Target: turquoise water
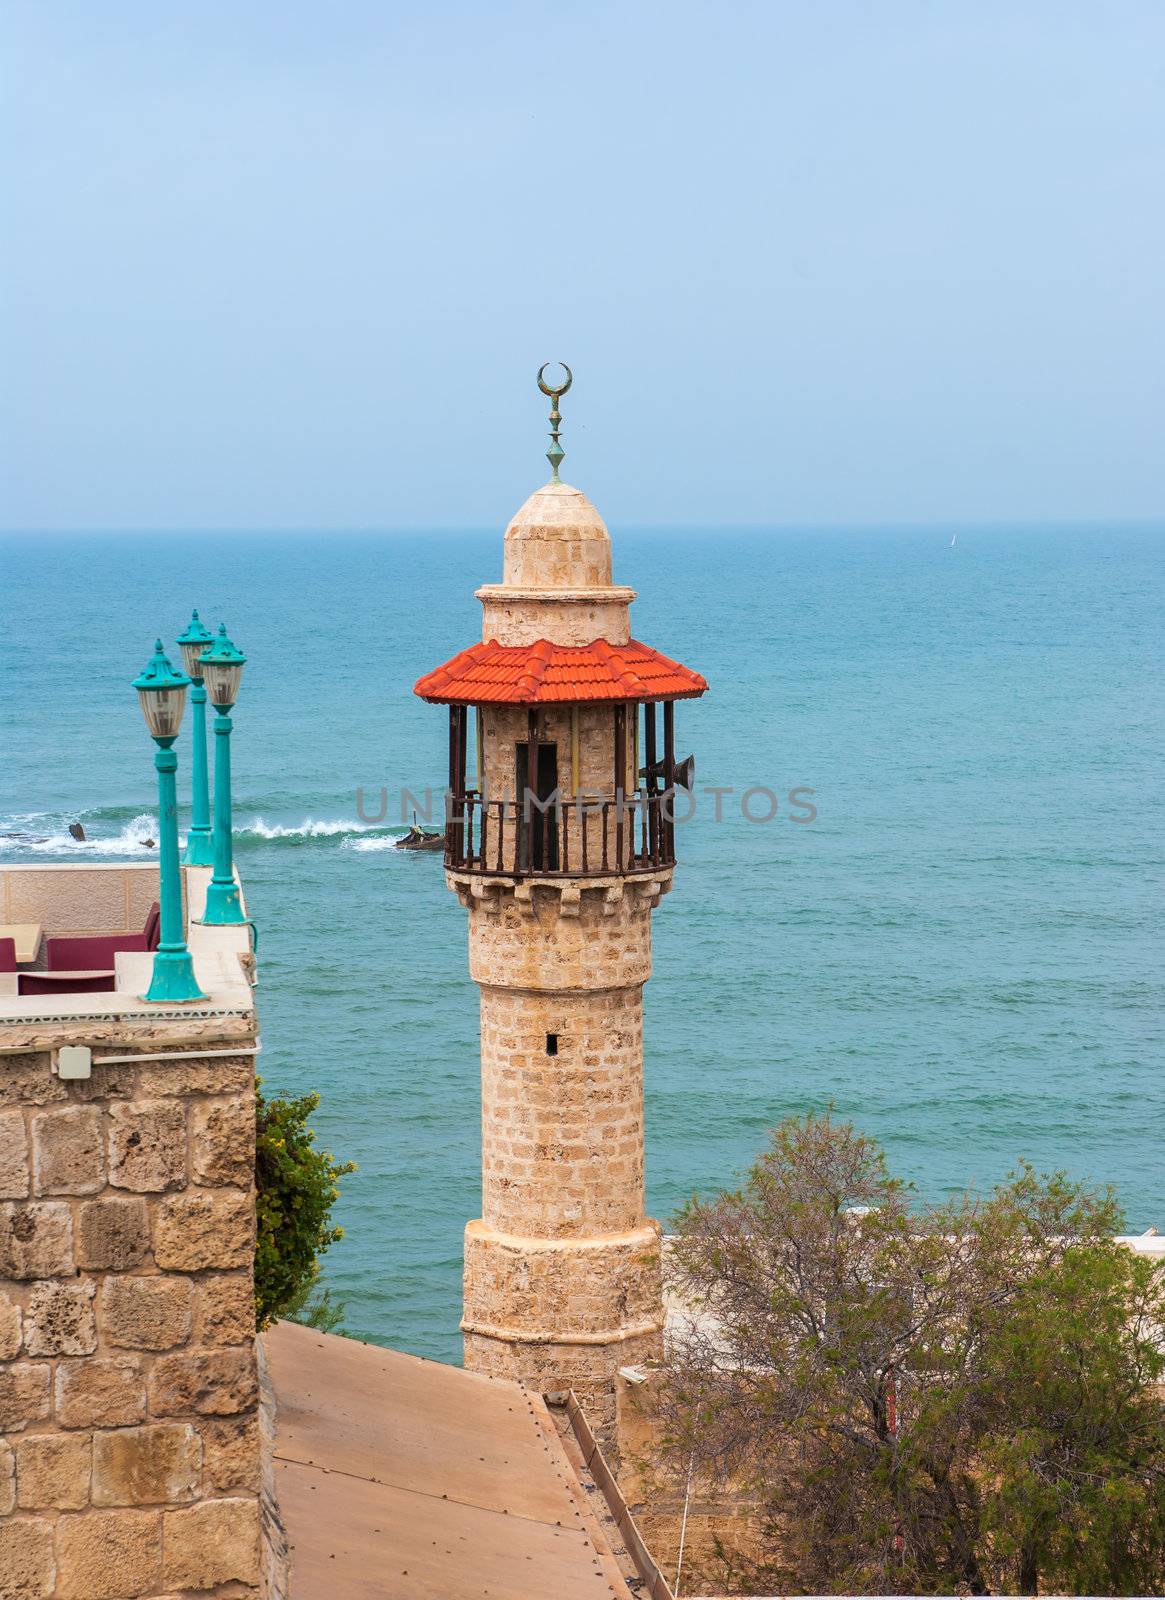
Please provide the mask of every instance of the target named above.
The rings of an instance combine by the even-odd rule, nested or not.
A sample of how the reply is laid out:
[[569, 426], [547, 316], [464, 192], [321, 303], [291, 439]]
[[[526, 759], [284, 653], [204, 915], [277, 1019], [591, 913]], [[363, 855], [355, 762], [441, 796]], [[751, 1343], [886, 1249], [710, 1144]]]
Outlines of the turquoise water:
[[[706, 674], [712, 692], [678, 712], [679, 748], [697, 752], [700, 785], [734, 785], [718, 824], [707, 796], [681, 835], [676, 889], [656, 913], [656, 975], [647, 989], [648, 1180], [651, 1209], [664, 1218], [689, 1191], [731, 1181], [782, 1115], [829, 1102], [885, 1143], [894, 1165], [930, 1196], [995, 1180], [1019, 1157], [1117, 1185], [1134, 1229], [1165, 1223], [1159, 919], [1161, 863], [1163, 529], [968, 529], [895, 532], [616, 534], [616, 577], [636, 586], [635, 634]], [[413, 679], [480, 635], [475, 585], [500, 576], [499, 532], [413, 537], [198, 535], [9, 538], [0, 548], [7, 625], [0, 638], [0, 827], [26, 827], [46, 842], [5, 846], [8, 859], [138, 858], [151, 825], [152, 753], [129, 685], [160, 630], [172, 641], [195, 603], [250, 654], [234, 735], [239, 862], [261, 933], [262, 1072], [271, 1089], [323, 1093], [317, 1124], [327, 1146], [360, 1162], [339, 1209], [349, 1235], [327, 1260], [354, 1333], [429, 1355], [456, 1359], [461, 1225], [478, 1210], [476, 994], [466, 975], [464, 917], [433, 858], [393, 852], [391, 827], [363, 828], [354, 795], [443, 782], [445, 715], [410, 696]], [[817, 820], [747, 824], [737, 798], [750, 785], [813, 788]], [[63, 826], [78, 817], [95, 842], [75, 847]]]

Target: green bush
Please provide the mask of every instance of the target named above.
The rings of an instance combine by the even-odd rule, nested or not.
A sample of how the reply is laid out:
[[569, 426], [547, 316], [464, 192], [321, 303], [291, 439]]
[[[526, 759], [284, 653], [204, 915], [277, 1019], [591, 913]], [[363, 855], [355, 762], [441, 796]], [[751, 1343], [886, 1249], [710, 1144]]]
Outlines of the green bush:
[[339, 1194], [338, 1179], [356, 1170], [355, 1163], [336, 1163], [330, 1152], [317, 1149], [307, 1120], [320, 1102], [315, 1093], [292, 1099], [265, 1099], [257, 1085], [256, 1138], [257, 1235], [255, 1257], [255, 1288], [257, 1323], [260, 1330], [289, 1311], [302, 1313], [319, 1274], [318, 1258], [344, 1234], [342, 1228], [330, 1225], [330, 1211]]
[[282, 1319], [318, 1330], [337, 1334], [343, 1337], [353, 1337], [343, 1325], [346, 1312], [346, 1302], [334, 1298], [330, 1289], [321, 1286], [314, 1280], [304, 1287], [282, 1313]]

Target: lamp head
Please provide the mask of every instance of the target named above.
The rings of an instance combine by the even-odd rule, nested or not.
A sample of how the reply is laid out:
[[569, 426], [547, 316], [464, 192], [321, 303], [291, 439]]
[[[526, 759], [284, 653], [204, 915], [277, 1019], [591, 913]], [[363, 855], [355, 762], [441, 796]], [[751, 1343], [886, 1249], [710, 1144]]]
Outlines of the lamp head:
[[199, 658], [209, 698], [217, 710], [225, 713], [234, 705], [237, 699], [245, 656], [229, 639], [224, 625], [220, 625], [217, 635], [210, 646]]
[[168, 748], [177, 736], [181, 725], [189, 679], [186, 675], [175, 670], [164, 653], [161, 640], [156, 641], [155, 652], [140, 676], [133, 681], [133, 686], [138, 692], [142, 711], [151, 735], [164, 748]]
[[203, 678], [201, 659], [202, 653], [212, 644], [214, 636], [201, 621], [195, 608], [190, 623], [184, 632], [178, 636], [177, 642], [182, 652], [183, 664], [187, 675], [194, 683], [201, 683]]

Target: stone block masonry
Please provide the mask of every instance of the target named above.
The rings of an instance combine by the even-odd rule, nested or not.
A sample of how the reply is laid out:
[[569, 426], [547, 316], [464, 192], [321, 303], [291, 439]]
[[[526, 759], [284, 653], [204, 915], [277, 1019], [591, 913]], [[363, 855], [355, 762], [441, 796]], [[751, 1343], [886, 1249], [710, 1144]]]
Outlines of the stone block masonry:
[[[94, 1065], [91, 1079], [64, 1083], [52, 1073], [51, 1050], [5, 1055], [0, 1044], [0, 1600], [121, 1600], [200, 1595], [222, 1599], [260, 1595], [260, 1442], [252, 1280], [254, 1079], [251, 1055]], [[208, 1052], [249, 1044], [248, 1039], [202, 1040]], [[192, 1048], [177, 1038], [151, 1041], [150, 1051]], [[124, 1043], [105, 1053], [130, 1054]]]
[[587, 880], [563, 903], [571, 888], [535, 882], [526, 895], [496, 883], [483, 891], [449, 874], [469, 910], [470, 972], [480, 987], [482, 1084], [482, 1216], [466, 1228], [463, 1327], [466, 1367], [549, 1391], [574, 1388], [605, 1445], [615, 1447], [614, 1381], [618, 1367], [661, 1357], [663, 1320], [659, 1228], [644, 1212], [643, 1046], [642, 989], [651, 972], [651, 909], [670, 885], [670, 873], [649, 881]]

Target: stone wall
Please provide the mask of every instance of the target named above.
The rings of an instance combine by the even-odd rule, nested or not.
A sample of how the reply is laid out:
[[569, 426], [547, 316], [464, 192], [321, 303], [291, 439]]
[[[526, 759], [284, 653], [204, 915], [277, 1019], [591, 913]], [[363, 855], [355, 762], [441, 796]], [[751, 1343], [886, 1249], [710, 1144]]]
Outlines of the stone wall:
[[[496, 1229], [553, 1238], [592, 1233], [619, 1233], [638, 1227], [644, 1214], [642, 1043], [642, 990], [638, 986], [574, 994], [544, 994], [483, 987], [481, 992], [482, 1132], [483, 1221]], [[555, 1042], [556, 1055], [547, 1055], [547, 1037]]]
[[483, 638], [510, 647], [528, 645], [546, 637], [556, 644], [572, 646], [589, 644], [599, 637], [613, 644], [626, 644], [630, 637], [629, 605], [635, 591], [621, 587], [582, 588], [567, 592], [523, 591], [499, 585], [486, 585], [476, 592], [483, 605]]
[[[465, 1368], [476, 1372], [516, 1381], [541, 1393], [558, 1393], [573, 1390], [586, 1413], [589, 1422], [613, 1467], [619, 1467], [622, 1449], [614, 1398], [614, 1386], [618, 1368], [663, 1360], [662, 1335], [654, 1330], [626, 1335], [617, 1342], [607, 1341], [601, 1346], [557, 1339], [503, 1344], [468, 1330], [464, 1335]], [[606, 1360], [596, 1360], [597, 1350]]]
[[[516, 747], [528, 739], [528, 711], [524, 706], [489, 706], [483, 707], [484, 763], [488, 794], [495, 800], [520, 798], [526, 782], [525, 772], [518, 783]], [[579, 790], [588, 794], [610, 796], [614, 791], [614, 702], [577, 707]], [[556, 746], [559, 791], [564, 798], [572, 793], [572, 758], [571, 707], [542, 707], [537, 712], [538, 742]], [[628, 748], [627, 792], [633, 791], [635, 776], [632, 751]], [[628, 742], [630, 746], [634, 716], [628, 718]]]
[[157, 862], [73, 866], [60, 864], [0, 866], [0, 923], [39, 922], [45, 935], [80, 935], [142, 931], [151, 904], [159, 899], [159, 875]]
[[253, 1596], [259, 1594], [259, 1445], [253, 1291], [254, 1076], [251, 1056], [97, 1065], [88, 1080], [65, 1083], [53, 1075], [49, 1051], [0, 1057], [0, 1595], [27, 1600], [113, 1600], [133, 1596]]
[[741, 1462], [738, 1476], [719, 1468], [714, 1473], [688, 1473], [686, 1464], [664, 1454], [660, 1442], [665, 1427], [656, 1404], [657, 1386], [665, 1374], [640, 1368], [632, 1382], [620, 1375], [615, 1388], [620, 1449], [619, 1485], [650, 1551], [666, 1574], [675, 1574], [682, 1544], [682, 1594], [712, 1596], [742, 1593], [740, 1575], [772, 1561], [774, 1550], [772, 1521], [749, 1482], [745, 1462]]

